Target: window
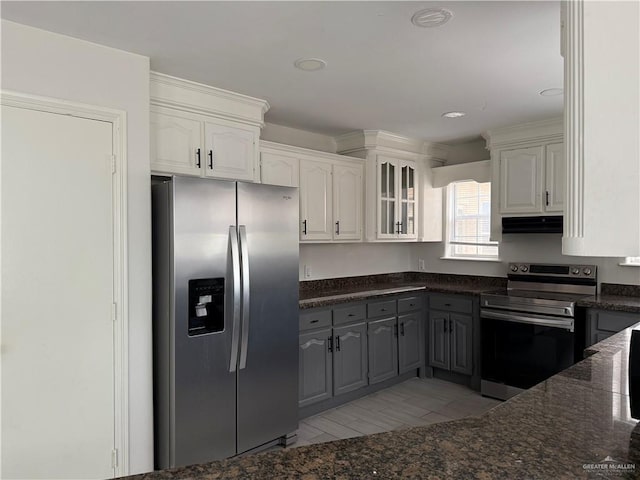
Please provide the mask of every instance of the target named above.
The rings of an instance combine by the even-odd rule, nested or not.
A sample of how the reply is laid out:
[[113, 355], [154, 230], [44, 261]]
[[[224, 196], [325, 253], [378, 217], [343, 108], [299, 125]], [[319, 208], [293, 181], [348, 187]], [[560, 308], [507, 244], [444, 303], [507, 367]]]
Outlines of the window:
[[623, 261], [622, 265], [635, 266], [640, 266], [640, 257], [625, 257], [624, 261]]
[[490, 228], [491, 182], [479, 183], [473, 181], [460, 181], [449, 184], [447, 208], [448, 213], [446, 251], [445, 256], [459, 258], [498, 259], [498, 243], [489, 240]]

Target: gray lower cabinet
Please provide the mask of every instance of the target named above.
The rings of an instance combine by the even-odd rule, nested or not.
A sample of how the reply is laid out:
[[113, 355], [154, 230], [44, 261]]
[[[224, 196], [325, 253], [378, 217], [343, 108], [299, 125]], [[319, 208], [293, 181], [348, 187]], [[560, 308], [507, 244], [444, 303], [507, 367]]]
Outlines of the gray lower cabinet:
[[352, 324], [334, 328], [333, 362], [334, 394], [337, 395], [357, 389], [367, 385], [367, 328], [366, 323], [362, 322], [356, 324]]
[[330, 347], [330, 342], [332, 338], [332, 329], [328, 328], [305, 333], [301, 333], [299, 337], [299, 406], [303, 406], [333, 397], [332, 381], [332, 353]]
[[398, 342], [396, 334], [397, 323], [395, 315], [394, 317], [380, 319], [368, 322], [368, 346], [369, 384], [380, 382], [398, 375]]
[[588, 321], [586, 347], [599, 342], [639, 322], [640, 322], [640, 314], [636, 313], [622, 312], [593, 309], [588, 309], [587, 314], [587, 323]]
[[430, 310], [429, 319], [429, 366], [468, 375], [473, 374], [473, 316], [458, 313]]
[[408, 371], [422, 367], [424, 363], [424, 337], [422, 313], [421, 311], [411, 313], [398, 316], [398, 328], [399, 332], [398, 339], [398, 349], [399, 375]]

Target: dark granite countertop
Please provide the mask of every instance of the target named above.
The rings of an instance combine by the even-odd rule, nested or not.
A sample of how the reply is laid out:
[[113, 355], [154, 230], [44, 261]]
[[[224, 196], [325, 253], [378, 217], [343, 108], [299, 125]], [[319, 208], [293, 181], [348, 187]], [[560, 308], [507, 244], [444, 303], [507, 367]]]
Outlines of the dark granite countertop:
[[413, 272], [407, 272], [399, 274], [377, 275], [362, 277], [353, 277], [301, 282], [299, 297], [300, 309], [307, 309], [399, 294], [414, 291], [422, 291], [457, 294], [478, 295], [483, 292], [503, 288], [506, 283], [506, 278], [457, 275], [433, 274]]
[[593, 355], [478, 417], [320, 444], [269, 452], [200, 465], [139, 475], [131, 478], [140, 480], [248, 478], [253, 479], [288, 478], [317, 479], [394, 478], [437, 479], [460, 478], [503, 479], [639, 478], [640, 474], [640, 427], [637, 420], [630, 418], [628, 387], [628, 347], [632, 329], [640, 327], [640, 323], [592, 347]]
[[631, 296], [613, 295], [601, 294], [593, 297], [586, 297], [582, 298], [576, 302], [576, 305], [582, 307], [593, 308], [616, 311], [636, 313], [640, 313], [640, 297]]

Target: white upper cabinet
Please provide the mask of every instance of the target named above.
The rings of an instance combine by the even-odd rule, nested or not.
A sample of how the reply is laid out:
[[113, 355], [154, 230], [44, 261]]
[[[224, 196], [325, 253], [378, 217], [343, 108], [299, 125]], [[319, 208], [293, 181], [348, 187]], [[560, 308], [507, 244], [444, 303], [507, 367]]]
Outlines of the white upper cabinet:
[[260, 156], [261, 183], [275, 185], [295, 187], [299, 187], [299, 167], [300, 161], [297, 157], [281, 154], [274, 152], [266, 151], [262, 149]]
[[564, 208], [566, 192], [566, 164], [564, 156], [564, 143], [551, 144], [546, 146], [545, 159], [545, 174], [546, 178], [545, 207], [545, 212], [563, 212]]
[[300, 221], [301, 225], [300, 240], [329, 240], [333, 239], [332, 210], [332, 165], [328, 163], [305, 160], [300, 161]]
[[205, 175], [211, 177], [250, 181], [254, 181], [257, 162], [256, 133], [250, 129], [204, 122], [206, 162]]
[[543, 155], [544, 151], [543, 147], [529, 148], [502, 151], [500, 155], [500, 213], [523, 213], [542, 212]]
[[150, 120], [151, 143], [150, 148], [152, 163], [152, 171], [167, 172], [186, 175], [201, 175], [203, 162], [202, 139], [202, 129], [201, 122], [182, 116], [177, 112], [165, 112], [152, 110]]
[[151, 114], [151, 169], [153, 173], [189, 175], [248, 181], [259, 181], [257, 145], [264, 114], [269, 106], [265, 101], [204, 85], [152, 72], [150, 84]]
[[377, 206], [377, 238], [382, 239], [417, 239], [417, 227], [416, 223], [417, 213], [416, 166], [414, 162], [383, 156], [378, 156], [377, 163], [378, 170], [377, 181]]
[[262, 183], [287, 186], [299, 186], [300, 214], [300, 242], [353, 242], [362, 241], [363, 221], [363, 185], [364, 160], [261, 140], [260, 145], [260, 174]]
[[333, 213], [334, 231], [333, 238], [336, 240], [362, 240], [362, 197], [363, 169], [362, 165], [333, 165]]

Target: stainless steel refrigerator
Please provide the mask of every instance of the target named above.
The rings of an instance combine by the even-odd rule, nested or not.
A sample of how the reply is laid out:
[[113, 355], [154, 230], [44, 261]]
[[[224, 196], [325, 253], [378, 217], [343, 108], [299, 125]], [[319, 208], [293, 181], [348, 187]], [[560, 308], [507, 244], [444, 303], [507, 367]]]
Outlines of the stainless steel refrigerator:
[[287, 436], [297, 429], [298, 361], [298, 190], [294, 188], [197, 178], [173, 177], [152, 187], [153, 227], [153, 304], [155, 444], [156, 468], [181, 466], [230, 457]]

